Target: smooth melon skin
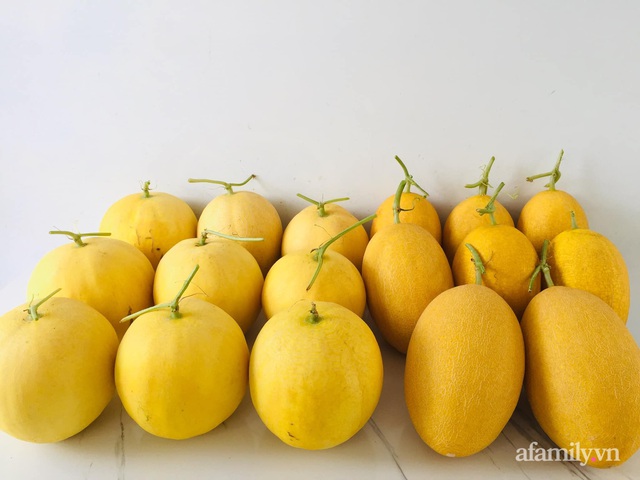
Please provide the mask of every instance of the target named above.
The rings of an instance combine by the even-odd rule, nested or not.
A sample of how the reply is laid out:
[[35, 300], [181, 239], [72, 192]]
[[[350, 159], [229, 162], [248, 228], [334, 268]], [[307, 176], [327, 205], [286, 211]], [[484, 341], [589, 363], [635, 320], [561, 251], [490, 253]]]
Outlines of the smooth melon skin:
[[131, 244], [145, 254], [155, 269], [162, 256], [174, 245], [180, 241], [197, 236], [196, 228], [197, 224], [197, 219], [191, 207], [183, 200], [170, 194], [161, 192], [154, 192], [147, 195], [138, 193], [125, 196], [110, 206], [105, 213], [100, 224], [99, 232], [111, 232], [111, 238], [119, 239]]
[[197, 230], [200, 235], [205, 228], [228, 235], [250, 238], [264, 238], [259, 242], [239, 242], [237, 243], [251, 253], [258, 263], [264, 276], [280, 256], [283, 231], [282, 221], [276, 208], [264, 197], [254, 192], [246, 191], [239, 191], [220, 195], [209, 202], [203, 210], [198, 220]]
[[297, 303], [287, 310], [280, 311], [267, 321], [257, 336], [251, 352], [249, 370], [249, 380], [251, 400], [258, 415], [267, 428], [285, 443], [294, 447], [311, 450], [332, 448], [347, 441], [365, 426], [378, 404], [383, 382], [383, 364], [379, 346], [373, 332], [362, 319], [346, 308], [331, 302], [315, 301], [318, 317], [316, 322], [309, 320], [313, 302], [304, 301]]
[[509, 420], [517, 404], [522, 387], [524, 372], [524, 344], [517, 318], [507, 303], [494, 291], [481, 285], [469, 284], [450, 289], [437, 296], [426, 308], [417, 323], [407, 351], [404, 385], [406, 401], [412, 423], [423, 441], [438, 453], [448, 456], [468, 456], [483, 450], [497, 438]]
[[[631, 334], [614, 310], [598, 297], [588, 292], [568, 287], [554, 286], [544, 290], [531, 301], [521, 321], [526, 351], [525, 390], [534, 415], [544, 431], [559, 447], [569, 450], [579, 442], [581, 449], [598, 449], [603, 458], [594, 453], [589, 459], [579, 459], [591, 466], [603, 468], [622, 464], [640, 448], [640, 350]], [[608, 456], [606, 449], [618, 449]]]
[[258, 316], [261, 308], [261, 295], [264, 281], [259, 265], [253, 256], [237, 242], [214, 236], [213, 238], [207, 238], [204, 244], [200, 245], [201, 239], [189, 239], [179, 242], [161, 259], [156, 270], [153, 286], [153, 296], [156, 304], [170, 302], [189, 274], [194, 265], [200, 265], [200, 271], [184, 292], [185, 297], [192, 296], [205, 300], [221, 308], [234, 318], [244, 332], [247, 332]]
[[153, 305], [152, 291], [154, 279], [154, 269], [146, 256], [139, 250], [127, 242], [109, 237], [90, 237], [83, 240], [87, 244], [81, 248], [72, 242], [57, 247], [43, 256], [32, 271], [27, 287], [27, 298], [41, 298], [57, 288], [61, 289], [57, 296], [77, 299], [96, 309], [110, 321], [120, 340], [129, 325], [120, 321], [125, 316]]
[[38, 307], [39, 319], [34, 321], [27, 315], [28, 304], [12, 309], [0, 318], [0, 430], [20, 440], [37, 443], [50, 443], [62, 441], [82, 431], [98, 417], [110, 402], [115, 392], [114, 369], [118, 340], [116, 333], [107, 319], [95, 309], [78, 300], [62, 297], [53, 297]]
[[267, 320], [280, 311], [290, 308], [293, 304], [301, 300], [315, 300], [328, 301], [342, 305], [362, 318], [366, 305], [366, 295], [365, 286], [361, 276], [355, 265], [343, 255], [336, 251], [327, 250], [324, 254], [322, 267], [311, 288], [306, 290], [318, 266], [318, 260], [314, 259], [314, 254], [300, 251], [284, 255], [273, 265], [266, 276], [262, 290], [262, 305]]
[[173, 319], [167, 309], [149, 312], [135, 319], [122, 340], [115, 360], [115, 379], [117, 390], [126, 411], [141, 428], [156, 436], [177, 440], [191, 438], [214, 429], [234, 413], [245, 394], [248, 380], [249, 350], [241, 328], [234, 319], [220, 308], [201, 299], [190, 297], [180, 300], [181, 318]]
[[[324, 205], [325, 216], [319, 216], [317, 206], [311, 205], [298, 212], [289, 222], [283, 232], [282, 240], [281, 255], [284, 256], [290, 253], [301, 251], [308, 253], [313, 249], [317, 248], [350, 226], [358, 222], [357, 218], [341, 205], [330, 203]], [[353, 263], [357, 269], [361, 270], [364, 252], [369, 241], [369, 237], [364, 227], [360, 225], [331, 244], [328, 249], [336, 251], [343, 255]]]

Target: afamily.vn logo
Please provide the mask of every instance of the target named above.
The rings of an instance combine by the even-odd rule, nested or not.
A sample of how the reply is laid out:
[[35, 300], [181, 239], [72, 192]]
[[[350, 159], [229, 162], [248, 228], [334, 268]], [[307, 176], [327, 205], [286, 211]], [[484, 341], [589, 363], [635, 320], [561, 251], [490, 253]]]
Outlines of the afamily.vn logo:
[[597, 461], [619, 461], [619, 452], [617, 448], [582, 448], [579, 442], [570, 442], [570, 449], [556, 447], [552, 448], [544, 448], [534, 441], [526, 448], [522, 447], [517, 449], [515, 460], [528, 462], [535, 461], [560, 461], [579, 462], [582, 467]]

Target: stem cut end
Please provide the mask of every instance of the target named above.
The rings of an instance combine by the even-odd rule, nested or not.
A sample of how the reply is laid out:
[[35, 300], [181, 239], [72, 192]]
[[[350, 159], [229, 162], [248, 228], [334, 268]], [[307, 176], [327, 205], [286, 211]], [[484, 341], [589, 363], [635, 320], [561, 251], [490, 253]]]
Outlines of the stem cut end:
[[321, 320], [321, 317], [318, 312], [316, 306], [315, 302], [311, 302], [311, 308], [309, 312], [309, 314], [306, 318], [307, 323], [316, 324]]
[[150, 198], [150, 181], [148, 180], [144, 182], [142, 186], [143, 196], [145, 198]]

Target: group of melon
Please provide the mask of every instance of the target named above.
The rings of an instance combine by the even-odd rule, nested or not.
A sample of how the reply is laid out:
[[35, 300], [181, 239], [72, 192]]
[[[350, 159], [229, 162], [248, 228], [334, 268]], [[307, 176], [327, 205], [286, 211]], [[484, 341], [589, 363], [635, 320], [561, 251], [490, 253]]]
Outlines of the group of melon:
[[[366, 424], [379, 402], [383, 379], [382, 358], [377, 340], [363, 318], [366, 306], [386, 342], [406, 356], [405, 397], [411, 420], [424, 443], [445, 456], [465, 456], [481, 451], [495, 440], [511, 417], [523, 389], [540, 426], [558, 446], [617, 450], [618, 458], [591, 458], [589, 465], [601, 467], [624, 463], [640, 446], [640, 350], [625, 325], [629, 309], [629, 278], [622, 255], [606, 237], [588, 229], [587, 217], [574, 197], [556, 188], [562, 153], [552, 171], [526, 179], [549, 177], [548, 189], [533, 196], [522, 208], [517, 225], [497, 198], [503, 183], [488, 196], [490, 161], [477, 184], [480, 192], [456, 205], [442, 226], [434, 206], [397, 156], [405, 176], [394, 194], [382, 202], [374, 215], [359, 220], [334, 200], [312, 202], [284, 227], [277, 211], [267, 199], [251, 191], [233, 191], [251, 180], [236, 184], [200, 179], [189, 180], [223, 185], [227, 191], [211, 200], [198, 219], [189, 205], [173, 195], [148, 190], [116, 201], [103, 216], [98, 234], [55, 231], [74, 240], [47, 253], [34, 268], [28, 286], [28, 303], [0, 316], [0, 429], [19, 439], [35, 442], [56, 442], [78, 433], [95, 420], [117, 392], [129, 416], [148, 433], [167, 438], [186, 439], [210, 431], [235, 412], [248, 387], [254, 407], [267, 428], [287, 444], [306, 449], [330, 448], [348, 440]], [[262, 310], [266, 319], [250, 351], [245, 336]], [[371, 220], [370, 234], [363, 226]]]

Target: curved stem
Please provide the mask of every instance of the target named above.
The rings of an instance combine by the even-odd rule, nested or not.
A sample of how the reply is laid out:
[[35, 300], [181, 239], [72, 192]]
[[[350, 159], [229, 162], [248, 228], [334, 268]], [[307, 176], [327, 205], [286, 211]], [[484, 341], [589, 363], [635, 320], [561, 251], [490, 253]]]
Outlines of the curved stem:
[[41, 316], [37, 311], [38, 308], [52, 297], [62, 289], [60, 287], [42, 299], [35, 304], [30, 304], [27, 310], [28, 311], [28, 315], [32, 320], [37, 321]]
[[393, 204], [393, 209], [394, 223], [399, 224], [400, 220], [399, 215], [401, 210], [401, 199], [404, 188], [406, 184], [406, 180], [402, 180], [399, 185], [396, 191]]
[[373, 214], [357, 222], [343, 230], [317, 248], [312, 250], [314, 253], [313, 259], [319, 263], [306, 289], [307, 291], [310, 290], [319, 274], [322, 267], [324, 254], [331, 244], [351, 231], [357, 228], [367, 222], [373, 220], [377, 214]]
[[174, 298], [170, 302], [166, 302], [149, 307], [127, 316], [120, 320], [120, 323], [132, 320], [146, 313], [159, 310], [165, 308], [170, 308], [170, 317], [173, 319], [178, 319], [182, 317], [182, 315], [179, 311], [179, 301], [193, 279], [200, 266], [196, 264], [188, 277], [183, 284], [181, 288]]
[[242, 237], [231, 235], [226, 234], [209, 229], [205, 229], [202, 234], [211, 234], [227, 239], [235, 241], [248, 242], [255, 242], [264, 241], [264, 238], [260, 237]]
[[151, 196], [150, 193], [150, 181], [148, 180], [146, 181], [145, 181], [142, 187], [143, 193], [144, 198], [148, 198]]
[[171, 318], [176, 319], [182, 316], [179, 311], [179, 302], [182, 296], [185, 292], [195, 275], [199, 269], [199, 265], [197, 263], [188, 277], [183, 284], [183, 285], [174, 298], [169, 304], [171, 311]]
[[537, 276], [542, 272], [546, 283], [548, 287], [553, 287], [554, 283], [551, 277], [550, 271], [550, 267], [547, 261], [547, 255], [549, 243], [549, 239], [545, 239], [543, 243], [541, 254], [541, 259], [539, 263], [535, 268], [530, 280], [528, 288], [528, 292], [531, 293], [532, 292], [534, 283]]
[[504, 182], [501, 182], [495, 191], [493, 195], [487, 204], [483, 209], [478, 209], [476, 210], [480, 215], [489, 214], [492, 225], [496, 225], [495, 214], [494, 216], [495, 211], [495, 207], [494, 203], [497, 197], [504, 186]]
[[406, 192], [410, 193], [411, 186], [414, 186], [422, 193], [425, 198], [429, 196], [429, 194], [414, 180], [412, 175], [409, 172], [407, 168], [401, 159], [396, 155], [395, 159], [400, 165], [403, 170], [405, 176], [405, 180]]
[[476, 274], [475, 283], [477, 285], [482, 285], [482, 275], [484, 275], [486, 271], [480, 256], [477, 250], [469, 243], [465, 243], [465, 247], [470, 251], [472, 255], [475, 268], [475, 276]]
[[574, 229], [579, 229], [576, 218], [575, 211], [571, 210], [570, 212], [571, 222], [571, 228]]
[[238, 183], [233, 183], [216, 180], [207, 179], [199, 178], [198, 179], [194, 178], [189, 178], [188, 181], [190, 183], [210, 183], [214, 184], [221, 185], [226, 189], [229, 194], [233, 194], [233, 187], [237, 187], [246, 185], [249, 181], [256, 177], [256, 174], [251, 174], [245, 181]]
[[109, 232], [104, 232], [82, 233], [76, 233], [69, 231], [55, 230], [51, 230], [53, 231], [49, 231], [49, 234], [57, 234], [64, 235], [75, 242], [78, 247], [83, 247], [87, 245], [86, 243], [82, 241], [82, 237], [91, 236], [109, 236], [112, 234]]
[[562, 175], [559, 169], [563, 157], [564, 151], [561, 149], [559, 156], [556, 163], [554, 167], [551, 171], [531, 176], [526, 178], [526, 181], [531, 182], [536, 179], [546, 177], [551, 177], [550, 182], [545, 185], [550, 191], [556, 190], [555, 185]]
[[342, 197], [324, 201], [317, 201], [310, 198], [302, 194], [298, 193], [297, 196], [310, 203], [311, 203], [317, 207], [317, 212], [320, 217], [324, 217], [328, 215], [327, 214], [324, 208], [326, 204], [349, 200], [349, 197]]
[[493, 164], [495, 160], [495, 156], [492, 156], [488, 164], [483, 168], [483, 172], [481, 178], [476, 183], [470, 184], [465, 185], [465, 188], [479, 188], [479, 195], [486, 195], [488, 187], [492, 187], [489, 183], [489, 174]]
[[547, 252], [549, 244], [549, 240], [544, 240], [541, 255], [541, 267], [544, 277], [546, 283], [549, 288], [555, 286], [550, 273], [550, 267], [547, 261]]

